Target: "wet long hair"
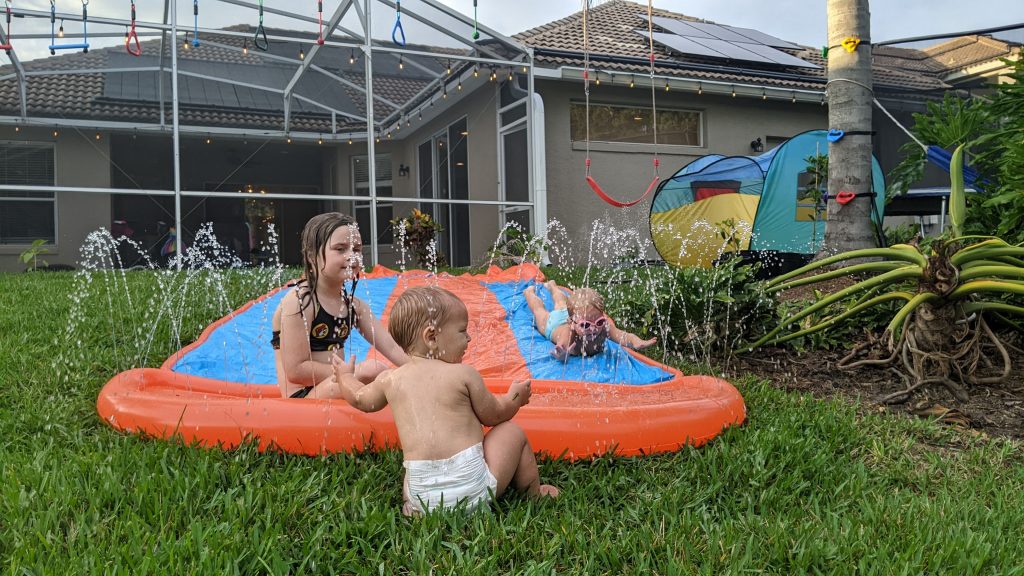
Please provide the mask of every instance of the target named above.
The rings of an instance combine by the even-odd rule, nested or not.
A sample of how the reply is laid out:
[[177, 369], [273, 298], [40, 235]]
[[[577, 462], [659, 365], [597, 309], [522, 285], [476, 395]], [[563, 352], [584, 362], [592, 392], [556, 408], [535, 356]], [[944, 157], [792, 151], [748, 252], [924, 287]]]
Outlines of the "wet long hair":
[[[356, 226], [356, 222], [351, 216], [338, 212], [329, 212], [315, 216], [309, 220], [303, 229], [301, 236], [301, 253], [304, 267], [303, 278], [306, 282], [308, 289], [304, 294], [299, 290], [300, 314], [312, 303], [315, 311], [322, 308], [316, 292], [319, 274], [318, 267], [318, 259], [325, 259], [328, 242], [335, 231], [343, 226]], [[353, 302], [358, 277], [352, 279], [351, 292], [346, 292], [343, 287], [341, 296], [346, 307], [349, 326], [354, 326], [356, 318]]]

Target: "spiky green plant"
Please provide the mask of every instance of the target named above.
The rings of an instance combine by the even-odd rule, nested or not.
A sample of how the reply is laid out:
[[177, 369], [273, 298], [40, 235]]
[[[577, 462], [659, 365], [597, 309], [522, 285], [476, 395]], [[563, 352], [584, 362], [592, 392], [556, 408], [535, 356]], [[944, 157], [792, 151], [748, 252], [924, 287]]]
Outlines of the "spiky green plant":
[[[968, 399], [965, 384], [999, 383], [1010, 373], [1010, 359], [1005, 346], [987, 324], [985, 316], [995, 314], [1024, 315], [1024, 308], [1012, 299], [1024, 295], [1024, 246], [1010, 244], [997, 237], [961, 236], [966, 215], [962, 169], [963, 145], [954, 152], [951, 164], [951, 193], [950, 200], [951, 238], [937, 240], [926, 252], [915, 245], [905, 244], [846, 252], [822, 259], [773, 280], [768, 289], [775, 292], [841, 277], [852, 277], [856, 282], [823, 298], [786, 318], [775, 328], [748, 348], [783, 342], [830, 328], [874, 306], [893, 301], [903, 302], [888, 324], [881, 341], [889, 356], [876, 359], [862, 359], [858, 354], [865, 346], [856, 347], [841, 363], [839, 367], [851, 368], [866, 364], [889, 364], [899, 358], [912, 381], [906, 389], [892, 396], [905, 396], [923, 384], [943, 384], [961, 399]], [[992, 346], [1003, 362], [996, 376], [979, 376], [979, 362], [990, 363], [990, 356], [982, 354], [984, 346]], [[798, 331], [784, 334], [786, 327], [852, 300], [853, 304]], [[804, 274], [851, 261], [848, 265], [809, 276]]]

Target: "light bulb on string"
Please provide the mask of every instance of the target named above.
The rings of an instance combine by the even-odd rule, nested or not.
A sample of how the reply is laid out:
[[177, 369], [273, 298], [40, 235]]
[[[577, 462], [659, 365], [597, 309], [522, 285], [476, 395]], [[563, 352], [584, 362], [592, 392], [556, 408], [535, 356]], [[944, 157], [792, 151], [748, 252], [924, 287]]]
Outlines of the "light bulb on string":
[[63, 19], [61, 19], [61, 22], [58, 30], [57, 37], [60, 38], [64, 38], [64, 34]]
[[352, 65], [354, 64], [356, 59], [355, 56], [354, 49], [351, 49], [350, 51], [349, 64]]

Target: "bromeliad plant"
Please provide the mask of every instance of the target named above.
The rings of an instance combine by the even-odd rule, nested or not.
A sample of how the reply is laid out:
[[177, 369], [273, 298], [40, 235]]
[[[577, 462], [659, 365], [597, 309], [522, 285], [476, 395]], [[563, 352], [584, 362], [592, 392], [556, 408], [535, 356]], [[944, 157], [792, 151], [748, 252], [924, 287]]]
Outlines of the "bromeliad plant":
[[[1010, 244], [997, 237], [960, 236], [966, 213], [962, 172], [963, 146], [959, 146], [952, 157], [950, 209], [951, 238], [937, 240], [925, 251], [915, 245], [903, 244], [888, 247], [850, 251], [820, 260], [773, 280], [768, 289], [775, 292], [836, 278], [849, 277], [858, 280], [852, 285], [827, 296], [783, 320], [776, 328], [749, 346], [748, 350], [761, 345], [779, 343], [827, 329], [870, 308], [889, 302], [903, 302], [888, 324], [880, 341], [885, 350], [878, 358], [862, 358], [860, 354], [873, 343], [859, 345], [841, 361], [840, 368], [848, 369], [867, 364], [887, 365], [899, 358], [910, 380], [906, 389], [891, 395], [889, 399], [906, 396], [921, 385], [942, 384], [962, 400], [969, 398], [964, 385], [999, 383], [1007, 377], [1011, 367], [1010, 358], [1005, 345], [990, 327], [986, 318], [1008, 314], [1024, 315], [1024, 307], [1017, 304], [1024, 293], [1024, 246]], [[852, 299], [852, 305], [796, 332], [781, 334], [787, 326], [811, 318]], [[980, 362], [994, 368], [991, 356], [983, 353], [984, 346], [992, 346], [998, 353], [1002, 364], [995, 376], [979, 376]], [[847, 266], [801, 278], [805, 274], [844, 262]]]

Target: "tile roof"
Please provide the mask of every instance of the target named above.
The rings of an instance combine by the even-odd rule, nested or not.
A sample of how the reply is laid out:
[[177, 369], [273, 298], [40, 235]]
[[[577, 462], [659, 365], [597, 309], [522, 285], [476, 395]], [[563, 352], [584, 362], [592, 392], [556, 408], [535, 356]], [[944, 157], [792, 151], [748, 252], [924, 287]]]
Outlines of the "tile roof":
[[[225, 34], [201, 34], [199, 47], [176, 45], [179, 69], [216, 78], [228, 78], [240, 84], [233, 84], [187, 75], [179, 75], [179, 119], [183, 125], [230, 127], [244, 129], [284, 130], [283, 101], [279, 93], [243, 86], [247, 83], [282, 90], [298, 68], [296, 42], [272, 41], [269, 55], [288, 58], [291, 62], [276, 60], [253, 48], [250, 38]], [[66, 54], [22, 62], [25, 72], [42, 72], [60, 70], [97, 70], [93, 72], [27, 76], [27, 115], [36, 118], [73, 119], [101, 119], [109, 121], [155, 123], [160, 121], [158, 72], [144, 70], [123, 72], [107, 70], [158, 65], [159, 39], [143, 41], [141, 58], [130, 56], [119, 46]], [[295, 88], [295, 93], [340, 110], [358, 115], [365, 115], [365, 98], [360, 90], [337, 82], [321, 74], [307, 70]], [[432, 76], [407, 64], [401, 73], [375, 70], [374, 93], [384, 99], [403, 105], [428, 85]], [[348, 63], [350, 49], [324, 46], [314, 63], [359, 88], [364, 85], [362, 54], [353, 66]], [[330, 132], [332, 128], [331, 112], [299, 100], [293, 100], [290, 127], [291, 131]], [[20, 116], [20, 95], [12, 64], [0, 67], [0, 76], [11, 76], [0, 82], [0, 115]], [[338, 131], [363, 130], [366, 124], [337, 114], [336, 121]], [[440, 58], [416, 57], [419, 63], [440, 74], [448, 64]], [[170, 72], [165, 72], [164, 117], [170, 123]], [[395, 109], [379, 99], [375, 104], [375, 118], [382, 120]], [[252, 26], [242, 25], [224, 29], [229, 32], [253, 33]], [[169, 67], [171, 42], [163, 44], [164, 66]], [[461, 53], [465, 50], [439, 50], [434, 53]], [[303, 47], [308, 54], [314, 38]], [[248, 54], [239, 51], [247, 43]]]
[[941, 64], [947, 73], [976, 64], [1008, 57], [1014, 53], [1013, 46], [1008, 42], [987, 36], [970, 35], [956, 38], [927, 48], [922, 51], [929, 56], [928, 57]]
[[[778, 49], [822, 68], [812, 69], [779, 65], [761, 65], [750, 62], [723, 64], [723, 60], [677, 53], [656, 43], [654, 47], [656, 61], [655, 74], [690, 79], [745, 83], [796, 89], [821, 89], [826, 79], [825, 62], [816, 48]], [[587, 22], [587, 37], [593, 67], [599, 70], [617, 73], [649, 73], [647, 39], [636, 32], [646, 28], [647, 6], [623, 0], [611, 0], [589, 10]], [[537, 49], [537, 62], [542, 65], [584, 67], [583, 15], [581, 11], [569, 16], [517, 34], [513, 38]], [[913, 63], [905, 67], [903, 59], [915, 59], [914, 55], [900, 55], [902, 49], [888, 48], [884, 57], [874, 61], [874, 82], [877, 87], [899, 91], [925, 91], [950, 89], [935, 73], [942, 67], [931, 63]], [[654, 16], [693, 22], [710, 22], [662, 9], [654, 9]]]

